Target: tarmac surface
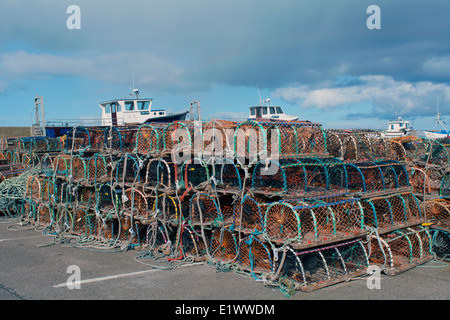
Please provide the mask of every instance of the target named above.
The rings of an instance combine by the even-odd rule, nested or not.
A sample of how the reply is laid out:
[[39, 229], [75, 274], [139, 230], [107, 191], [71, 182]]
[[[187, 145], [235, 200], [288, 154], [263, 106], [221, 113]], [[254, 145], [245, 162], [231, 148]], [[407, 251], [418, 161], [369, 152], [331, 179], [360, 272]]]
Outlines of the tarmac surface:
[[[241, 275], [231, 271], [225, 272], [205, 263], [191, 263], [179, 264], [171, 269], [154, 268], [147, 264], [157, 264], [153, 259], [136, 259], [143, 251], [131, 250], [120, 252], [108, 252], [76, 248], [60, 243], [54, 243], [54, 236], [47, 235], [29, 226], [20, 226], [13, 220], [0, 218], [0, 300], [175, 300], [178, 305], [183, 301], [198, 302], [211, 300], [230, 301], [259, 301], [336, 300], [450, 300], [450, 268], [447, 263], [432, 261], [395, 276], [382, 275], [379, 289], [368, 289], [366, 276], [309, 292], [296, 291], [294, 296], [286, 297], [279, 288], [266, 286], [250, 277]], [[80, 283], [72, 282], [75, 275], [79, 275]], [[159, 265], [167, 267], [164, 259]], [[69, 266], [76, 268], [68, 270]]]

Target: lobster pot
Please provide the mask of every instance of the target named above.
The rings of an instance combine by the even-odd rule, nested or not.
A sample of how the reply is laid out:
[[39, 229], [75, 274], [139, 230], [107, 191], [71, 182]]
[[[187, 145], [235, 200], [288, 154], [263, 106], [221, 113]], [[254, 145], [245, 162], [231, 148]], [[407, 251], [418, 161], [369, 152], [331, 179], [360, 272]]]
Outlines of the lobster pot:
[[135, 148], [136, 144], [136, 139], [137, 129], [133, 127], [120, 127], [120, 131], [121, 139], [122, 143], [121, 150], [125, 152], [133, 152]]
[[158, 218], [163, 219], [163, 221], [174, 220], [178, 220], [180, 217], [179, 207], [176, 198], [166, 194], [162, 193], [156, 197], [152, 197], [149, 199], [151, 210], [155, 213]]
[[132, 217], [140, 219], [147, 219], [149, 215], [148, 204], [147, 200], [144, 194], [140, 191], [135, 188], [129, 188], [125, 190], [124, 196], [122, 201], [123, 205], [123, 214]]
[[59, 204], [63, 206], [73, 206], [76, 202], [76, 191], [74, 194], [74, 186], [68, 183], [64, 183], [58, 186], [58, 196]]
[[238, 124], [235, 131], [234, 138], [234, 152], [235, 158], [239, 164], [243, 165], [246, 164], [254, 164], [267, 155], [267, 137], [265, 128], [261, 124], [256, 121], [248, 120]]
[[288, 246], [282, 252], [278, 252], [275, 264], [274, 272], [279, 272], [279, 277], [285, 277], [293, 281], [297, 290], [308, 292], [344, 281], [352, 277], [365, 274], [369, 264], [368, 259], [367, 252], [360, 240], [353, 240], [343, 243], [335, 244], [325, 247], [309, 250], [295, 250]]
[[378, 237], [374, 235], [369, 243], [371, 254], [369, 258], [370, 264], [378, 265], [383, 267], [383, 271], [388, 275], [395, 275], [410, 269], [426, 262], [430, 261], [433, 257], [430, 250], [431, 237], [427, 229], [420, 226], [396, 230]]
[[446, 261], [450, 260], [449, 255], [450, 257], [450, 231], [436, 228], [430, 228], [430, 232], [432, 239], [432, 252], [434, 252], [438, 258], [442, 259], [441, 260], [445, 259]]
[[170, 236], [168, 229], [159, 221], [154, 221], [150, 224], [149, 224], [145, 231], [145, 244], [149, 246], [150, 250], [155, 251], [162, 251], [167, 248], [167, 246], [173, 242]]
[[409, 177], [408, 173], [403, 163], [391, 160], [389, 161], [384, 161], [376, 162], [377, 165], [379, 165], [382, 172], [385, 186], [385, 189], [390, 189], [406, 187], [410, 186]]
[[111, 126], [112, 127], [107, 127], [104, 132], [104, 140], [103, 145], [107, 150], [122, 151], [123, 149], [123, 144], [122, 137], [121, 133], [117, 127]]
[[85, 180], [87, 176], [87, 172], [86, 161], [78, 155], [72, 155], [72, 156], [69, 161], [70, 161], [69, 165], [70, 171], [70, 175], [75, 183], [77, 183]]
[[181, 251], [184, 257], [191, 257], [197, 261], [204, 260], [206, 256], [207, 252], [206, 248], [211, 242], [211, 230], [203, 230], [203, 236], [201, 230], [196, 231], [190, 227], [182, 224], [180, 234], [180, 241]]
[[441, 180], [440, 189], [439, 195], [444, 198], [450, 198], [450, 173], [446, 173], [442, 178]]
[[87, 128], [88, 132], [89, 132], [90, 140], [90, 144], [91, 148], [95, 150], [99, 150], [103, 148], [104, 147], [104, 143], [105, 129], [101, 127], [91, 127]]
[[[178, 152], [188, 153], [192, 152], [194, 138], [194, 127], [192, 123], [185, 123], [176, 121], [168, 124], [166, 126], [163, 130], [162, 143], [163, 147], [163, 151], [170, 152], [175, 151], [178, 155]], [[176, 162], [174, 158], [174, 162]]]
[[417, 147], [414, 154], [414, 159], [423, 163], [426, 163], [438, 165], [445, 166], [449, 164], [449, 156], [448, 151], [443, 144], [438, 141], [439, 140], [434, 140], [422, 139], [421, 143]]
[[337, 131], [331, 130], [326, 130], [325, 133], [326, 138], [327, 150], [330, 156], [335, 158], [344, 159], [344, 148], [343, 141], [341, 138], [342, 135]]
[[196, 158], [195, 159], [186, 161], [182, 166], [181, 171], [184, 177], [184, 185], [186, 189], [193, 188], [199, 188], [210, 179], [210, 173], [207, 165], [202, 161]]
[[421, 168], [416, 167], [409, 169], [410, 182], [414, 192], [418, 194], [422, 194], [429, 195], [433, 193], [436, 189], [436, 182], [431, 180], [429, 174], [425, 172], [426, 171]]
[[132, 217], [126, 215], [122, 215], [116, 219], [111, 219], [105, 220], [104, 224], [101, 230], [101, 236], [106, 239], [122, 242], [126, 241], [127, 243], [134, 244], [140, 244], [145, 243], [146, 239], [146, 228], [138, 221], [132, 219]]
[[93, 211], [88, 208], [79, 207], [79, 208], [74, 209], [73, 213], [72, 222], [72, 232], [79, 235], [87, 236], [94, 235], [98, 235], [98, 220], [96, 215]]
[[445, 230], [450, 231], [450, 201], [445, 199], [436, 199], [432, 200], [427, 200], [422, 203], [422, 209], [426, 218], [427, 222], [433, 222], [433, 227], [438, 228]]
[[42, 197], [42, 201], [47, 203], [50, 201], [54, 202], [56, 200], [57, 196], [57, 188], [55, 184], [52, 180], [46, 179], [44, 179], [42, 183], [42, 189], [41, 187]]
[[108, 173], [107, 166], [107, 161], [104, 155], [100, 154], [101, 153], [97, 153], [93, 155], [87, 160], [87, 171], [86, 175], [89, 182], [94, 184], [106, 178]]
[[70, 172], [70, 169], [71, 155], [60, 154], [54, 159], [52, 163], [53, 167], [53, 171], [56, 176], [65, 178], [65, 177], [69, 176]]
[[366, 226], [374, 227], [379, 229], [379, 232], [385, 232], [389, 230], [401, 227], [407, 224], [416, 224], [424, 221], [419, 205], [418, 201], [413, 194], [409, 193], [403, 194], [395, 194], [383, 197], [380, 197], [369, 199], [362, 201], [362, 205], [364, 209], [364, 219]]
[[372, 132], [374, 133], [368, 133], [367, 136], [369, 139], [371, 154], [371, 160], [376, 161], [382, 159], [391, 159], [392, 156], [388, 139], [382, 138], [378, 133]]
[[76, 190], [77, 202], [77, 207], [81, 207], [88, 208], [95, 205], [96, 200], [95, 195], [95, 188], [91, 187], [80, 187]]
[[225, 262], [235, 262], [238, 257], [239, 252], [239, 248], [237, 240], [235, 234], [227, 229], [223, 228], [215, 228], [212, 232], [210, 245], [209, 252], [211, 259], [218, 261]]
[[117, 183], [131, 183], [138, 182], [140, 179], [139, 173], [140, 169], [138, 159], [131, 155], [127, 154], [119, 159], [116, 165], [115, 176]]
[[50, 205], [43, 203], [41, 203], [38, 207], [37, 211], [37, 215], [36, 224], [42, 227], [46, 228], [50, 226], [52, 224], [53, 220], [53, 209]]
[[54, 172], [54, 168], [53, 163], [55, 159], [54, 159], [49, 155], [47, 154], [43, 156], [40, 162], [40, 169], [42, 174], [46, 176], [53, 176]]
[[25, 198], [29, 199], [35, 202], [41, 201], [42, 196], [41, 191], [41, 182], [42, 182], [38, 177], [37, 175], [30, 175], [27, 180], [26, 188], [25, 193]]
[[276, 158], [285, 157], [297, 157], [299, 154], [302, 147], [299, 143], [296, 127], [291, 125], [287, 122], [280, 122], [276, 122], [267, 124], [266, 123], [262, 124], [267, 132], [267, 154], [271, 157], [278, 157]]
[[102, 184], [96, 187], [96, 208], [101, 211], [105, 213], [112, 212], [114, 212], [116, 203], [119, 201], [118, 197], [115, 191], [110, 184], [106, 183], [107, 184]]
[[264, 212], [267, 205], [263, 203], [257, 203], [259, 202], [248, 194], [243, 197], [240, 203], [236, 203], [234, 206], [234, 225], [241, 228], [238, 230], [248, 233], [256, 232], [263, 232], [263, 224]]
[[407, 154], [405, 148], [401, 142], [391, 140], [390, 142], [389, 140], [389, 151], [390, 157], [392, 160], [401, 161], [406, 161], [407, 157]]
[[46, 139], [33, 139], [32, 146], [32, 150], [35, 151], [49, 151], [49, 147], [48, 140]]
[[265, 244], [264, 244], [258, 239], [254, 235], [250, 235], [239, 242], [239, 255], [238, 262], [240, 267], [246, 271], [250, 271], [252, 275], [259, 274], [266, 274], [271, 272], [273, 267], [273, 263], [270, 251]]
[[191, 226], [201, 225], [210, 227], [216, 225], [219, 221], [223, 221], [222, 214], [218, 205], [215, 199], [208, 195], [200, 192], [193, 195], [190, 200], [189, 205], [189, 216], [188, 221]]
[[53, 152], [57, 152], [62, 151], [63, 147], [62, 142], [61, 144], [61, 139], [57, 138], [49, 138], [47, 139], [48, 147], [48, 151]]
[[1, 140], [0, 138], [0, 151], [2, 151], [2, 152], [6, 150], [8, 147], [8, 143], [6, 138], [2, 138]]
[[62, 232], [69, 228], [72, 224], [72, 214], [73, 216], [72, 210], [65, 206], [58, 206], [54, 211], [54, 226], [57, 230], [58, 232]]
[[136, 146], [137, 153], [144, 155], [152, 153], [159, 152], [160, 150], [160, 134], [156, 128], [152, 125], [148, 124], [142, 124], [138, 129], [136, 135]]
[[65, 148], [66, 151], [77, 151], [86, 149], [90, 147], [90, 136], [89, 132], [86, 128], [82, 127], [75, 127], [70, 130], [66, 135], [66, 139]]
[[297, 138], [299, 142], [299, 152], [302, 154], [314, 155], [319, 156], [323, 156], [327, 154], [326, 143], [326, 137], [324, 132], [320, 126], [316, 125], [307, 125], [299, 124], [301, 125], [296, 127], [297, 134]]
[[365, 233], [364, 226], [364, 213], [361, 205], [359, 199], [355, 198], [349, 198], [344, 194], [336, 194], [329, 196], [325, 196], [307, 199], [303, 200], [314, 212], [316, 224], [317, 224], [318, 236], [319, 241], [328, 241], [331, 239], [344, 239], [359, 236]]
[[152, 159], [148, 162], [146, 170], [146, 175], [144, 180], [146, 187], [155, 188], [163, 188], [169, 189], [175, 186], [175, 179], [177, 171], [177, 167], [173, 163], [169, 163], [160, 157], [156, 159]]
[[238, 166], [230, 159], [223, 159], [221, 162], [211, 165], [209, 171], [211, 176], [214, 176], [217, 188], [227, 190], [240, 191], [243, 187], [243, 179], [245, 179], [245, 174], [242, 169]]
[[301, 163], [294, 159], [281, 159], [280, 161], [270, 160], [258, 162], [255, 167], [252, 174], [252, 189], [259, 191], [270, 192], [278, 192], [282, 191], [287, 192], [288, 190], [292, 192], [298, 191], [301, 192], [305, 187], [305, 172], [304, 167]]
[[264, 233], [271, 242], [277, 243], [296, 242], [293, 247], [309, 247], [324, 243], [346, 239], [358, 236], [364, 233], [363, 213], [357, 199], [335, 199], [335, 202], [316, 201], [312, 203], [301, 201], [289, 203], [285, 202], [278, 202], [270, 204], [265, 212], [264, 225]]

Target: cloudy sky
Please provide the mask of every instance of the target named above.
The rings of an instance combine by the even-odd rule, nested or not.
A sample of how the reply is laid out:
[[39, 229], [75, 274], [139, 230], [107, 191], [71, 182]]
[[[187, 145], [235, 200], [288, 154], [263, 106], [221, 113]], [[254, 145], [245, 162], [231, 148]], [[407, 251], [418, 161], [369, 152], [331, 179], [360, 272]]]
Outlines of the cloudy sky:
[[[450, 1], [354, 0], [174, 0], [89, 0], [0, 0], [0, 125], [31, 125], [35, 95], [43, 96], [47, 120], [99, 117], [98, 102], [129, 95], [133, 79], [142, 96], [153, 97], [155, 106], [177, 111], [187, 109], [193, 100], [200, 101], [203, 115], [210, 118], [242, 119], [246, 117], [249, 106], [259, 103], [258, 85], [262, 98], [271, 98], [273, 104], [283, 105], [287, 113], [299, 115], [301, 119], [322, 123], [325, 128], [385, 128], [387, 121], [399, 115], [412, 120], [417, 129], [433, 128], [437, 102], [444, 120], [450, 121]], [[366, 22], [372, 16], [366, 10], [373, 3], [381, 9], [381, 29], [368, 29]], [[80, 29], [68, 29], [67, 21], [71, 16], [66, 9], [75, 3], [80, 9]]]

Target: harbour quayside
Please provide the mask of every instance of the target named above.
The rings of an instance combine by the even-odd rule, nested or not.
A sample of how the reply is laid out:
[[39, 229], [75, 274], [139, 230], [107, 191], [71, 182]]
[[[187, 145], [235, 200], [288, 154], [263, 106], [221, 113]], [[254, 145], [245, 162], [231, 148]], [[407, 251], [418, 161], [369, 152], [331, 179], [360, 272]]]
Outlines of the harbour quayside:
[[[117, 126], [138, 125], [151, 122], [169, 122], [185, 120], [189, 110], [176, 113], [169, 113], [165, 110], [160, 108], [153, 108], [153, 98], [139, 98], [139, 89], [133, 89], [132, 93], [130, 98], [113, 99], [98, 103], [101, 110], [101, 119], [91, 119], [87, 121], [73, 120], [50, 120], [45, 122], [44, 110], [42, 97], [35, 97], [35, 111], [36, 123], [33, 127], [32, 132], [32, 136], [45, 136], [52, 138], [64, 135], [77, 125], [85, 125], [81, 122], [90, 122], [92, 126]], [[39, 120], [39, 108], [42, 117], [42, 121]], [[45, 128], [45, 132], [41, 129]]]

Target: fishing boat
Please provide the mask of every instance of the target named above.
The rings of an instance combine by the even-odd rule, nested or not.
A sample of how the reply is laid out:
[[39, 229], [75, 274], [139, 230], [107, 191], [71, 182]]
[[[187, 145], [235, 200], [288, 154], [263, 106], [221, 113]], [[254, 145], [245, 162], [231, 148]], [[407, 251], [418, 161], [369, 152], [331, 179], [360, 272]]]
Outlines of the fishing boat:
[[[101, 118], [92, 118], [84, 120], [73, 120], [62, 119], [45, 121], [43, 102], [43, 98], [38, 96], [35, 100], [36, 123], [32, 126], [32, 136], [45, 136], [51, 138], [59, 137], [67, 133], [75, 126], [117, 126], [138, 125], [151, 122], [169, 122], [185, 120], [189, 110], [184, 111], [177, 113], [169, 113], [165, 110], [160, 108], [152, 108], [153, 98], [139, 98], [139, 89], [133, 89], [129, 97], [104, 101], [99, 103], [101, 111]], [[42, 121], [39, 120], [39, 108], [41, 112]]]
[[139, 98], [139, 91], [135, 88], [133, 91], [134, 98], [117, 99], [104, 101], [99, 104], [102, 114], [102, 126], [119, 126], [137, 124], [141, 124], [151, 122], [169, 122], [185, 120], [186, 116], [189, 112], [188, 110], [178, 113], [172, 113], [168, 114], [165, 109], [156, 109], [152, 108], [153, 98]]
[[270, 99], [265, 99], [263, 104], [256, 106], [251, 106], [249, 109], [249, 115], [248, 120], [268, 120], [289, 121], [294, 121], [299, 119], [299, 116], [287, 115], [281, 106], [276, 106], [270, 105]]
[[[450, 138], [450, 133], [446, 128], [444, 124], [446, 123], [441, 119], [441, 114], [439, 111], [439, 107], [438, 107], [435, 120], [435, 125], [432, 130], [422, 130], [428, 139], [439, 139]], [[433, 129], [438, 125], [442, 126], [443, 129], [439, 131]]]
[[402, 137], [406, 136], [411, 135], [414, 129], [410, 121], [406, 120], [405, 120], [401, 117], [397, 117], [396, 119], [388, 122], [388, 126], [387, 129], [381, 132], [381, 136], [385, 138], [393, 138]]

